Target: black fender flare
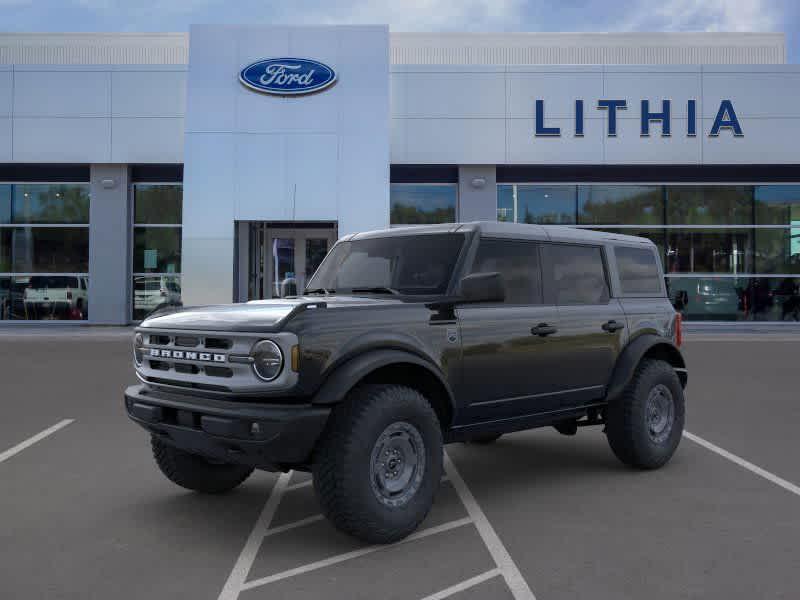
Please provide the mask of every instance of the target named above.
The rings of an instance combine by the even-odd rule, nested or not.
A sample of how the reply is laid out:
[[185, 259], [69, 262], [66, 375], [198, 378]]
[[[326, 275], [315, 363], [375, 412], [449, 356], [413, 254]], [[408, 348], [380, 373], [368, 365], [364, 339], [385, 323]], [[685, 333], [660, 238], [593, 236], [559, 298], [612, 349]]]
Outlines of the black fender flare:
[[617, 360], [608, 385], [606, 389], [606, 399], [610, 401], [620, 396], [630, 381], [643, 357], [649, 353], [669, 362], [676, 369], [683, 388], [687, 382], [687, 374], [685, 362], [680, 351], [670, 339], [653, 334], [642, 334], [624, 347]]
[[368, 350], [349, 359], [335, 368], [333, 372], [326, 378], [313, 397], [313, 404], [322, 405], [331, 405], [341, 402], [349, 391], [360, 381], [371, 373], [380, 368], [398, 364], [411, 364], [425, 369], [439, 382], [447, 394], [447, 399], [450, 405], [451, 414], [455, 414], [455, 405], [453, 392], [439, 369], [429, 361], [415, 354], [408, 351], [393, 349], [375, 349]]

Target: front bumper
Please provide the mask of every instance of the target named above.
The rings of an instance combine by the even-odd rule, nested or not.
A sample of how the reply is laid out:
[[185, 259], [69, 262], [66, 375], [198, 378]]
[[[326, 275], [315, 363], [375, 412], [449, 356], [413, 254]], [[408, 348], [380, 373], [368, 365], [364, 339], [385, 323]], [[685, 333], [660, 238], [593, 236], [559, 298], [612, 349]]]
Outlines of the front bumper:
[[331, 409], [307, 404], [262, 404], [221, 400], [151, 389], [143, 385], [134, 385], [125, 390], [126, 411], [132, 420], [163, 441], [180, 449], [222, 462], [248, 465], [268, 470], [282, 470], [290, 466], [300, 466], [308, 464], [312, 450], [324, 427]]

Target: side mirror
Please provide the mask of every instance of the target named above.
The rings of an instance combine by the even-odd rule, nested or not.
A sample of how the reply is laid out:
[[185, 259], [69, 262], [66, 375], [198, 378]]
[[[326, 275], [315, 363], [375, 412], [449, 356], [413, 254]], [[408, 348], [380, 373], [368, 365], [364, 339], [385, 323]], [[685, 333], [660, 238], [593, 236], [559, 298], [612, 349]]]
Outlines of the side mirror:
[[473, 303], [482, 302], [503, 302], [505, 299], [505, 283], [502, 275], [498, 272], [486, 272], [482, 273], [473, 273], [462, 278], [460, 282], [460, 294], [459, 298], [461, 302]]

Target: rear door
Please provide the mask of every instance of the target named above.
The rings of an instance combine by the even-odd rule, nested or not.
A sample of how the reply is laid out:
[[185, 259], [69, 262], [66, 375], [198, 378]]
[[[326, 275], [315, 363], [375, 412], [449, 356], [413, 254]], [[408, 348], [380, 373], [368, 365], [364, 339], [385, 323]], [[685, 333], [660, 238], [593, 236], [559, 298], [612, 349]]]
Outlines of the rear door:
[[562, 378], [567, 384], [560, 397], [562, 409], [589, 403], [602, 396], [618, 356], [628, 337], [626, 317], [619, 300], [611, 297], [610, 280], [603, 246], [559, 243], [549, 243], [542, 246], [545, 299], [558, 307], [559, 335], [554, 341], [558, 344], [554, 350], [560, 358]]
[[557, 406], [558, 365], [552, 351], [554, 337], [558, 335], [558, 315], [555, 306], [544, 304], [542, 295], [539, 242], [485, 238], [480, 243], [470, 272], [500, 272], [506, 284], [506, 300], [501, 303], [481, 303], [460, 305], [456, 309], [463, 349], [462, 376], [457, 395], [468, 422], [496, 420], [552, 410]]

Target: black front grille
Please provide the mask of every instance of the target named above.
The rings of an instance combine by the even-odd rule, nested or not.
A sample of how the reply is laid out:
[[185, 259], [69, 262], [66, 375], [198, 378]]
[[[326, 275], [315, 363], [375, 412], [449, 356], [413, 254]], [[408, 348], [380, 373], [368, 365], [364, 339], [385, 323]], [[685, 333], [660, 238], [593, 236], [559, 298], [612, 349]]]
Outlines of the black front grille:
[[175, 341], [175, 346], [188, 347], [195, 347], [199, 345], [200, 341], [198, 337], [192, 336], [176, 336]]
[[150, 334], [150, 338], [149, 343], [153, 345], [169, 345], [170, 341], [170, 337], [167, 335]]
[[205, 347], [209, 349], [228, 349], [232, 347], [232, 342], [230, 339], [220, 338], [213, 338], [209, 337], [205, 339]]
[[201, 383], [187, 382], [156, 377], [145, 377], [144, 379], [149, 383], [192, 389], [205, 390], [223, 392], [228, 392], [232, 391], [228, 387]]
[[227, 367], [209, 366], [205, 366], [204, 370], [207, 375], [213, 377], [224, 377], [228, 378], [233, 376], [233, 373], [231, 369]]

